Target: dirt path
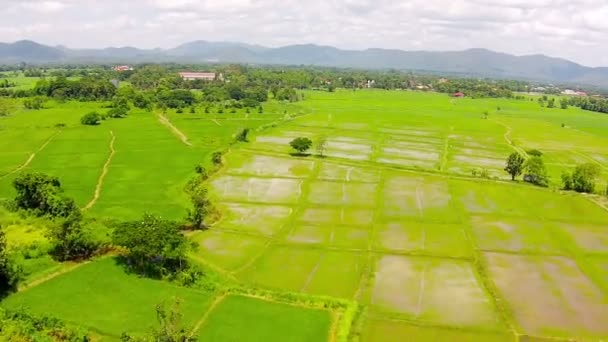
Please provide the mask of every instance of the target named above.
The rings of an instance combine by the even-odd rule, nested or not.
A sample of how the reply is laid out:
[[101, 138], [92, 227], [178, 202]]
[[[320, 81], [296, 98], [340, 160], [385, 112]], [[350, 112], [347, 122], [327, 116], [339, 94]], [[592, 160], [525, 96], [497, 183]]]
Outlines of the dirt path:
[[424, 295], [425, 287], [425, 279], [427, 271], [428, 264], [424, 266], [420, 280], [420, 286], [418, 299], [417, 304], [416, 313], [416, 317], [420, 316], [422, 312], [422, 304]]
[[31, 154], [25, 162], [13, 170], [5, 174], [0, 176], [0, 180], [8, 176], [18, 172], [24, 169], [29, 166], [37, 154], [41, 152], [44, 148], [46, 148], [49, 144], [61, 131], [58, 131], [58, 132], [54, 134], [45, 141], [36, 151]]
[[216, 124], [216, 125], [221, 126], [220, 121], [219, 123], [216, 119], [212, 119], [210, 120]]
[[199, 321], [197, 321], [191, 332], [191, 336], [192, 336], [199, 331], [202, 326], [208, 318], [217, 305], [226, 297], [226, 294], [222, 294], [215, 298], [213, 302], [208, 309], [204, 314]]
[[184, 144], [188, 146], [192, 146], [192, 145], [188, 140], [187, 136], [169, 121], [169, 119], [162, 114], [158, 114], [157, 116], [160, 123], [170, 129]]
[[19, 286], [18, 291], [20, 292], [24, 291], [41, 284], [57, 277], [61, 275], [69, 272], [75, 270], [75, 269], [87, 264], [91, 261], [85, 261], [85, 262], [74, 264], [61, 269], [59, 271], [51, 273], [41, 278], [35, 280], [22, 286]]
[[309, 285], [310, 283], [313, 279], [323, 259], [324, 255], [325, 254], [321, 254], [318, 260], [313, 269], [308, 275], [304, 285], [302, 287], [300, 291], [300, 292], [304, 292]]
[[102, 172], [99, 177], [93, 197], [89, 203], [82, 210], [87, 210], [94, 206], [100, 196], [103, 183], [104, 179], [108, 172], [110, 164], [114, 156], [116, 151], [114, 147], [115, 140], [116, 138], [113, 132], [114, 131], [110, 131], [111, 138], [110, 145], [110, 154], [107, 159], [102, 169]]
[[512, 128], [509, 126], [499, 121], [495, 120], [492, 120], [496, 123], [502, 126], [506, 129], [506, 131], [503, 136], [505, 140], [515, 151], [519, 153], [525, 157], [527, 157], [527, 153], [522, 149], [516, 146], [513, 142], [511, 138]]

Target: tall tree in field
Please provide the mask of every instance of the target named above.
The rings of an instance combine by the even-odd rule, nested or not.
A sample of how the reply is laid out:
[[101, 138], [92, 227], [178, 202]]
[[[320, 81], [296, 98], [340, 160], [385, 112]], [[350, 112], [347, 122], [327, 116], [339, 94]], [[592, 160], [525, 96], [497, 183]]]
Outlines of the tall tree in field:
[[8, 253], [6, 240], [5, 233], [0, 226], [0, 298], [5, 296], [12, 291], [16, 290], [18, 281], [19, 281], [21, 273], [21, 269], [14, 262], [10, 257]]
[[294, 139], [290, 142], [290, 146], [300, 154], [302, 154], [311, 148], [313, 143], [312, 142], [309, 138], [305, 137], [299, 137]]
[[506, 163], [505, 171], [509, 173], [511, 176], [513, 181], [518, 176], [522, 174], [523, 168], [525, 162], [525, 158], [519, 153], [517, 152], [513, 152], [508, 158]]
[[321, 157], [324, 157], [326, 148], [327, 146], [327, 137], [323, 136], [320, 136], [315, 143], [316, 154]]
[[525, 181], [539, 186], [546, 187], [548, 186], [548, 181], [549, 181], [546, 169], [542, 158], [538, 156], [532, 156], [525, 162], [524, 167], [525, 171], [524, 178]]

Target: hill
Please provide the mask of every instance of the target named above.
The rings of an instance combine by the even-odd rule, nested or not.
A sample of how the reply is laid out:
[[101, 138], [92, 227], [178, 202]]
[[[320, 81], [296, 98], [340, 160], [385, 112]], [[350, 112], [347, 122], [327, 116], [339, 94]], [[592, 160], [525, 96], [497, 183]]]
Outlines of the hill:
[[222, 62], [291, 65], [306, 65], [371, 69], [392, 69], [460, 74], [472, 76], [521, 79], [561, 83], [582, 84], [608, 88], [608, 68], [603, 67], [597, 68], [588, 67], [563, 59], [539, 55], [516, 56], [483, 49], [471, 49], [460, 51], [410, 51], [383, 49], [344, 50], [329, 46], [308, 45], [293, 45], [275, 48], [232, 42], [210, 42], [201, 40], [183, 44], [171, 49], [155, 49], [149, 50], [130, 47], [95, 49], [73, 49], [47, 46], [30, 41], [20, 41], [10, 44], [0, 42], [0, 63], [27, 62], [32, 63], [91, 62]]

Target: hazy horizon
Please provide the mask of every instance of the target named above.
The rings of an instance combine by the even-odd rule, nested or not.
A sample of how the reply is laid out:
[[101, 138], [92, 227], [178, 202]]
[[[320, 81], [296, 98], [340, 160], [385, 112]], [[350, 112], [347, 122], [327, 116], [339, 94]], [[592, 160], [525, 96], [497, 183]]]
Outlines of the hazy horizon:
[[164, 1], [160, 0], [105, 1], [101, 3], [91, 0], [0, 0], [0, 41], [9, 42], [26, 39], [53, 46], [60, 45], [76, 49], [132, 46], [139, 48], [170, 48], [195, 40], [239, 42], [270, 47], [298, 44], [326, 45], [349, 50], [363, 50], [369, 48], [396, 49], [410, 51], [456, 51], [474, 48], [482, 48], [520, 56], [538, 54], [567, 59], [586, 66], [608, 66], [608, 2], [597, 0], [566, 1], [562, 0], [457, 0], [448, 4], [437, 0], [415, 0], [402, 3], [386, 0], [338, 0], [328, 1], [314, 0], [303, 3], [293, 0], [278, 1], [258, 0], [201, 1], [191, 0]]

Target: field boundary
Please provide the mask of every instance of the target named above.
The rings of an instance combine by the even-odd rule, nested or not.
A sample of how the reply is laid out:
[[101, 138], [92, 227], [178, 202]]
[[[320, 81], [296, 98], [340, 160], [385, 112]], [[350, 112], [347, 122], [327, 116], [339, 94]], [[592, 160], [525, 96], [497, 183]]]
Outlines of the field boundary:
[[110, 130], [111, 139], [110, 142], [110, 153], [106, 161], [103, 166], [102, 171], [98, 179], [94, 193], [93, 197], [82, 210], [88, 210], [94, 206], [100, 197], [103, 184], [104, 180], [106, 176], [109, 171], [109, 167], [112, 160], [116, 152], [114, 145], [115, 143], [116, 137], [112, 130]]
[[216, 297], [208, 308], [200, 319], [196, 322], [191, 331], [190, 335], [191, 337], [200, 330], [216, 307], [225, 299], [228, 294], [227, 293], [223, 293], [216, 296]]
[[87, 261], [71, 264], [58, 270], [58, 271], [51, 273], [41, 278], [36, 279], [30, 282], [18, 287], [18, 292], [22, 292], [46, 282], [64, 274], [72, 271], [80, 267], [90, 263], [93, 260], [87, 260]]
[[167, 117], [162, 114], [157, 114], [157, 117], [159, 122], [166, 127], [186, 145], [188, 146], [192, 146], [192, 145], [189, 141], [187, 136], [172, 123], [171, 122]]
[[53, 139], [63, 131], [59, 130], [50, 137], [37, 149], [32, 153], [30, 155], [27, 160], [16, 168], [3, 175], [0, 175], [0, 179], [2, 179], [8, 176], [16, 173], [24, 169], [29, 166], [36, 156], [39, 153], [48, 146]]

